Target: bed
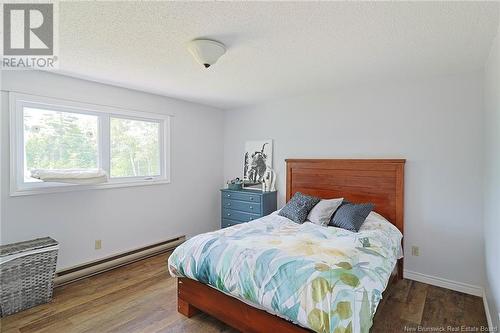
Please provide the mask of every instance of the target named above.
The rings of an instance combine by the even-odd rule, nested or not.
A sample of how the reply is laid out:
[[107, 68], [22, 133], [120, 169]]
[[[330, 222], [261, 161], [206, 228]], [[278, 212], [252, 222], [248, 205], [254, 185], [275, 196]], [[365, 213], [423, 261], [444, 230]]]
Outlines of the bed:
[[201, 310], [244, 332], [368, 332], [372, 324], [372, 318], [387, 286], [395, 276], [402, 276], [401, 246], [403, 227], [404, 160], [287, 159], [286, 201], [297, 191], [323, 198], [343, 197], [352, 202], [373, 202], [377, 213], [371, 213], [360, 232], [356, 233], [333, 227], [322, 227], [311, 223], [297, 224], [275, 213], [252, 222], [193, 237], [177, 248], [169, 258], [169, 269], [171, 274], [178, 277], [178, 311], [189, 317]]

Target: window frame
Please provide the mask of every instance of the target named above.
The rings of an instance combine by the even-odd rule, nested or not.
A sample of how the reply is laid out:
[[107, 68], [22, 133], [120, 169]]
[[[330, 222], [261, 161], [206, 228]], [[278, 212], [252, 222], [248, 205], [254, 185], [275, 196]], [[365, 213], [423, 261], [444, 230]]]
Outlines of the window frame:
[[[10, 118], [10, 195], [13, 196], [95, 189], [100, 189], [170, 183], [170, 121], [171, 115], [134, 110], [67, 100], [10, 92], [9, 96]], [[30, 107], [55, 111], [85, 114], [97, 116], [98, 128], [97, 140], [98, 152], [98, 168], [104, 169], [108, 174], [109, 179], [108, 183], [88, 185], [41, 182], [24, 182], [24, 164], [25, 160], [24, 141], [24, 120], [23, 113], [24, 107]], [[160, 158], [160, 176], [115, 177], [111, 178], [110, 173], [111, 156], [110, 123], [110, 118], [115, 118], [154, 122], [159, 124], [159, 135], [158, 139]]]

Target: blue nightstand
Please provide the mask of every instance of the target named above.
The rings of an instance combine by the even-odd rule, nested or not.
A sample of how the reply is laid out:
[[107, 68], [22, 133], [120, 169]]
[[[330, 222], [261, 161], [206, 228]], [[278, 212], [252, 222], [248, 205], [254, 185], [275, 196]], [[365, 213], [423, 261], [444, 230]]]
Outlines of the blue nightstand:
[[221, 202], [222, 206], [221, 212], [222, 216], [221, 221], [221, 228], [223, 228], [246, 222], [251, 221], [271, 213], [277, 209], [277, 191], [269, 192], [264, 192], [257, 190], [236, 190], [222, 189], [221, 192], [222, 198]]

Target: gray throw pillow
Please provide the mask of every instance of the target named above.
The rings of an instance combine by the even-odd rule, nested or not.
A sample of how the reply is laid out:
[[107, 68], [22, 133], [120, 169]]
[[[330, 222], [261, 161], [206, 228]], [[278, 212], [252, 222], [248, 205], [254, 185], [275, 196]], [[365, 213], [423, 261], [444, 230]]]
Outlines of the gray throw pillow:
[[329, 224], [331, 226], [339, 227], [348, 230], [355, 232], [358, 232], [360, 228], [374, 207], [374, 204], [369, 203], [355, 204], [345, 201], [344, 201], [334, 214]]
[[279, 215], [287, 218], [297, 223], [302, 223], [306, 220], [308, 215], [311, 210], [320, 200], [319, 198], [303, 194], [300, 192], [296, 192], [286, 205], [283, 207], [279, 213]]
[[317, 204], [311, 210], [308, 215], [307, 220], [314, 224], [323, 226], [327, 226], [331, 219], [331, 218], [336, 210], [343, 202], [343, 198], [336, 199], [323, 199]]

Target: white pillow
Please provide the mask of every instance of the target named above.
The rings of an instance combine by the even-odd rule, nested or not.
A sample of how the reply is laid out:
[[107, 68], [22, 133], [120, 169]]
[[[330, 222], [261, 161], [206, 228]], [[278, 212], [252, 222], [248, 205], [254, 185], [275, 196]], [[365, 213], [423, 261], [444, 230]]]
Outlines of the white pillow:
[[310, 222], [318, 225], [325, 226], [329, 223], [331, 218], [336, 210], [341, 204], [343, 202], [343, 198], [337, 198], [335, 199], [324, 199], [314, 206], [312, 210], [309, 213], [307, 218]]

